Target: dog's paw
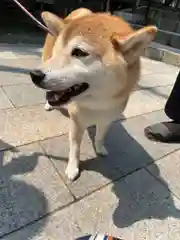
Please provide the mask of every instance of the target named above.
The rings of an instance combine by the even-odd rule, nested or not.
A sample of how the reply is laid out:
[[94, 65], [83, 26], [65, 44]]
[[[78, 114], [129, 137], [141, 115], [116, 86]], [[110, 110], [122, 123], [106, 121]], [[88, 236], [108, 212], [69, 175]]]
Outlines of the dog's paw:
[[44, 107], [45, 110], [47, 111], [51, 111], [53, 108], [47, 101]]
[[108, 152], [104, 145], [98, 146], [97, 144], [96, 146], [96, 151], [97, 155], [104, 156], [104, 157], [108, 155]]
[[79, 175], [79, 168], [77, 167], [73, 167], [69, 165], [68, 165], [66, 169], [65, 173], [67, 177], [70, 181], [74, 181]]

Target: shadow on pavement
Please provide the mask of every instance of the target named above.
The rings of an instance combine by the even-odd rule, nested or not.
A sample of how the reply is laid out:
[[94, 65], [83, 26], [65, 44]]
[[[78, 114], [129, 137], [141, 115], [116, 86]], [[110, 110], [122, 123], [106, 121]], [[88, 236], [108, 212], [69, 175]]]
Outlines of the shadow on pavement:
[[[138, 86], [140, 90], [147, 90], [145, 91], [149, 92], [155, 96], [161, 97], [167, 100], [169, 98], [169, 94], [166, 94], [162, 92], [158, 91], [158, 89], [154, 87], [146, 87], [142, 86], [139, 84]], [[159, 86], [162, 87], [167, 87], [165, 86]]]
[[[81, 162], [80, 167], [82, 171], [95, 172], [99, 173], [112, 182], [112, 191], [116, 196], [118, 200], [117, 206], [114, 212], [112, 212], [112, 218], [115, 226], [119, 228], [123, 228], [131, 226], [136, 223], [145, 220], [153, 218], [163, 220], [167, 218], [172, 217], [180, 219], [180, 209], [177, 209], [174, 202], [173, 196], [165, 179], [162, 178], [158, 167], [155, 161], [137, 141], [129, 134], [120, 121], [118, 121], [113, 124], [108, 133], [106, 139], [105, 144], [109, 154], [107, 157], [94, 157]], [[88, 132], [93, 144], [95, 133], [95, 127], [91, 127]], [[67, 162], [67, 157], [47, 155], [53, 159]], [[156, 175], [156, 179], [145, 167], [150, 165], [153, 169], [153, 173]], [[90, 177], [88, 181], [91, 181]]]
[[[9, 233], [11, 233], [18, 229], [27, 225], [28, 224], [33, 222], [43, 216], [48, 210], [48, 202], [46, 198], [42, 192], [34, 186], [22, 180], [21, 179], [21, 175], [24, 174], [31, 173], [35, 168], [38, 162], [38, 157], [42, 155], [42, 153], [35, 152], [28, 155], [19, 154], [19, 150], [0, 140], [0, 146], [9, 150], [5, 152], [3, 151], [0, 152], [0, 238]], [[28, 232], [28, 237], [26, 234], [26, 239], [30, 239], [34, 236], [41, 231], [46, 222], [46, 217], [33, 227], [33, 232]]]
[[[106, 142], [106, 147], [110, 155], [106, 158], [98, 157], [81, 162], [81, 166], [82, 170], [93, 171], [98, 172], [107, 178], [113, 181], [113, 185], [112, 189], [113, 193], [117, 196], [119, 203], [112, 215], [113, 221], [116, 227], [121, 228], [130, 226], [139, 221], [153, 218], [162, 220], [171, 217], [180, 219], [180, 209], [176, 208], [174, 201], [166, 180], [161, 177], [159, 169], [154, 160], [145, 150], [127, 131], [120, 122], [115, 123], [116, 127], [112, 127], [107, 135]], [[150, 164], [154, 162], [153, 171], [160, 182], [158, 181], [150, 174], [145, 169], [139, 170], [140, 168]], [[95, 128], [91, 128], [88, 133], [94, 143]], [[124, 176], [128, 173], [129, 175], [125, 178], [122, 178], [123, 181], [115, 181], [119, 178], [121, 171]], [[129, 174], [131, 172], [134, 174]]]
[[31, 69], [22, 68], [18, 67], [13, 67], [0, 65], [0, 73], [1, 71], [4, 72], [9, 72], [13, 73], [28, 74], [28, 76]]

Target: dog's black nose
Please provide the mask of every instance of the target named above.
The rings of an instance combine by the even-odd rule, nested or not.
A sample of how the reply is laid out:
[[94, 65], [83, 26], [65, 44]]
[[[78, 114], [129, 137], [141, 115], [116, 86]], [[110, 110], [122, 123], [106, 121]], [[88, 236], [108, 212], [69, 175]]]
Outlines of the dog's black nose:
[[41, 70], [34, 70], [30, 72], [30, 75], [32, 80], [34, 84], [38, 84], [44, 79], [45, 75]]

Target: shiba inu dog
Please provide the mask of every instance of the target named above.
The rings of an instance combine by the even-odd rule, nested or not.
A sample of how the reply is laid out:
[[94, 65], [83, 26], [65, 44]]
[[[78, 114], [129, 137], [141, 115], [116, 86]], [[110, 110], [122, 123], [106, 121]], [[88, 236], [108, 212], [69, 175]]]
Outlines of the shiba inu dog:
[[131, 28], [124, 20], [119, 17], [111, 15], [107, 13], [94, 13], [87, 9], [82, 8], [74, 11], [64, 20], [49, 12], [43, 12], [42, 17], [45, 23], [54, 36], [48, 34], [45, 41], [42, 57], [43, 61], [42, 65], [30, 73], [33, 82], [37, 86], [47, 91], [47, 101], [46, 108], [66, 106], [68, 115], [70, 119], [69, 142], [70, 146], [69, 159], [66, 171], [67, 176], [70, 180], [74, 180], [78, 176], [79, 172], [80, 145], [83, 133], [86, 128], [91, 125], [96, 125], [96, 130], [95, 145], [97, 154], [106, 155], [107, 153], [103, 143], [103, 140], [109, 126], [113, 121], [118, 119], [125, 108], [132, 91], [140, 77], [140, 56], [142, 51], [155, 37], [157, 30], [156, 26], [148, 26], [136, 31]]

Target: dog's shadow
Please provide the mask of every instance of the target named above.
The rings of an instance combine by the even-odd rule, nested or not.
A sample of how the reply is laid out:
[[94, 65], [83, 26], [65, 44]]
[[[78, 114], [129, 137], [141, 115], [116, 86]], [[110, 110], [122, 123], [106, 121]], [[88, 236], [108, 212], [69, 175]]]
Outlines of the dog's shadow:
[[[23, 153], [18, 149], [13, 147], [1, 140], [0, 141], [0, 149], [10, 149], [6, 151], [0, 151], [0, 238], [19, 229], [20, 229], [42, 217], [42, 216], [48, 212], [48, 202], [43, 192], [39, 189], [32, 185], [28, 179], [31, 178], [31, 173], [35, 168], [38, 162], [38, 157], [43, 155], [39, 152], [29, 152], [27, 155], [27, 152]], [[30, 239], [34, 236], [41, 231], [47, 220], [48, 219], [44, 218], [37, 224], [32, 225], [33, 230], [27, 231], [24, 236], [24, 239]], [[30, 175], [24, 179], [24, 174]]]
[[[180, 209], [176, 208], [174, 201], [166, 180], [161, 177], [159, 169], [154, 160], [145, 150], [127, 131], [119, 120], [116, 124], [115, 122], [106, 137], [106, 147], [109, 153], [108, 157], [98, 157], [81, 162], [81, 168], [83, 172], [85, 170], [98, 172], [107, 178], [113, 181], [112, 191], [117, 197], [119, 202], [113, 214], [113, 221], [116, 227], [121, 228], [130, 226], [139, 221], [153, 218], [156, 219], [165, 219], [168, 217], [180, 218]], [[94, 127], [89, 129], [89, 136], [94, 143], [95, 129]], [[120, 175], [120, 171], [125, 176], [128, 172], [128, 176], [117, 181]], [[151, 165], [151, 169], [156, 178], [153, 176], [151, 171], [145, 169], [145, 167]], [[152, 166], [151, 163], [155, 163]]]

